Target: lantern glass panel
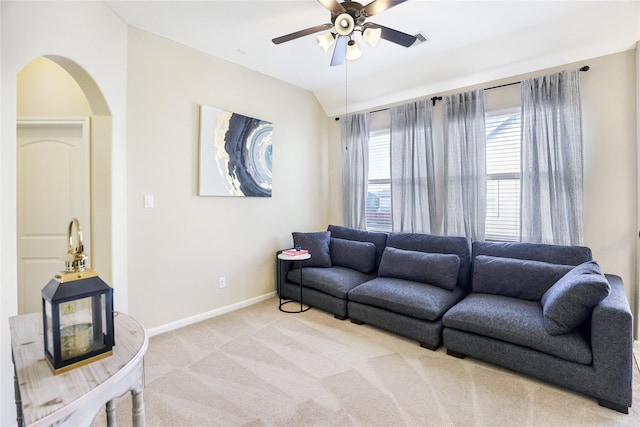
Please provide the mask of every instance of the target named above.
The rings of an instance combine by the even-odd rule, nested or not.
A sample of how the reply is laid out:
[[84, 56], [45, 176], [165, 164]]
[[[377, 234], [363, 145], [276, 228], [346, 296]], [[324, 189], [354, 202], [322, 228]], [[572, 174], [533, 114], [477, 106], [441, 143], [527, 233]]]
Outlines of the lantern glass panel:
[[59, 304], [61, 352], [61, 359], [66, 360], [80, 356], [90, 351], [92, 346], [93, 326], [93, 315], [91, 301], [92, 297], [87, 297]]
[[104, 338], [107, 334], [107, 310], [106, 295], [104, 294], [99, 295], [100, 301], [100, 305], [101, 319], [100, 324], [102, 327], [100, 332], [96, 339], [99, 338], [99, 342], [94, 343], [100, 345], [104, 345]]
[[44, 310], [46, 318], [46, 350], [50, 356], [54, 354], [54, 345], [53, 330], [52, 307], [49, 301], [44, 300]]

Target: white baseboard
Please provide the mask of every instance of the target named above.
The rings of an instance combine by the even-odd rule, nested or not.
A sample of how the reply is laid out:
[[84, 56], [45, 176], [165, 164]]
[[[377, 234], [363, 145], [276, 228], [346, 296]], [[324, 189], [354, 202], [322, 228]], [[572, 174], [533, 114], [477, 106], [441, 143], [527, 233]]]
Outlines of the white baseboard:
[[149, 337], [151, 337], [177, 329], [202, 321], [224, 314], [246, 307], [250, 306], [271, 298], [276, 295], [276, 291], [263, 295], [210, 311], [164, 325], [152, 328], [147, 330]]

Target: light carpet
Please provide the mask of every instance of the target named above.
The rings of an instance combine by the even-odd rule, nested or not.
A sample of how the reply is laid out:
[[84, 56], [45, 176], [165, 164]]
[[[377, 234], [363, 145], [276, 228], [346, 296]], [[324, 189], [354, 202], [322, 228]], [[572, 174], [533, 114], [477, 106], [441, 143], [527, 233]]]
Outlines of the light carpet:
[[[600, 407], [594, 399], [470, 358], [458, 359], [447, 355], [443, 347], [434, 352], [420, 347], [418, 343], [372, 327], [338, 320], [328, 313], [315, 309], [299, 314], [286, 314], [278, 311], [278, 299], [274, 298], [240, 310], [151, 338], [145, 359], [146, 387], [144, 394], [147, 426], [501, 426], [640, 426], [640, 384], [638, 367], [634, 364], [633, 405], [628, 416]], [[117, 401], [117, 421], [120, 426], [131, 426], [131, 404], [128, 394]], [[93, 425], [97, 427], [105, 425], [104, 416], [100, 413]]]

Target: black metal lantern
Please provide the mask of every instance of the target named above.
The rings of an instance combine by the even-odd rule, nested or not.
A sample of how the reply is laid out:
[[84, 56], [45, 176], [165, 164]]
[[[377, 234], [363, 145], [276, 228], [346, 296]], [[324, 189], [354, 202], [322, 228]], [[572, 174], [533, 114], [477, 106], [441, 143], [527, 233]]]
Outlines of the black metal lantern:
[[[94, 270], [85, 268], [87, 257], [84, 252], [81, 229], [78, 221], [75, 217], [70, 223], [68, 229], [68, 251], [64, 257], [65, 269], [51, 279], [41, 292], [42, 298], [44, 342], [45, 355], [55, 374], [61, 373], [88, 363], [111, 355], [114, 344], [113, 307], [113, 289], [100, 279]], [[77, 234], [77, 247], [73, 249], [72, 230], [75, 223]]]

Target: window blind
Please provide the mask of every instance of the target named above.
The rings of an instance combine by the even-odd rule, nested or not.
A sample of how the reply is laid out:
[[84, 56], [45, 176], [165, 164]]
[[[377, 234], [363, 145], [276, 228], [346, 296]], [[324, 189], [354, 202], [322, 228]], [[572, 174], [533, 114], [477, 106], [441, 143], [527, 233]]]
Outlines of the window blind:
[[390, 133], [389, 128], [371, 132], [369, 140], [369, 168], [368, 185], [366, 207], [366, 226], [368, 231], [377, 231], [390, 232], [392, 228], [391, 217], [390, 159]]
[[486, 118], [486, 144], [487, 204], [485, 234], [487, 240], [516, 241], [520, 240], [520, 176], [521, 160], [520, 137], [520, 109], [499, 113], [487, 113]]

